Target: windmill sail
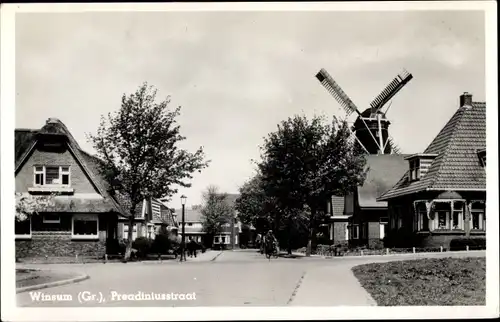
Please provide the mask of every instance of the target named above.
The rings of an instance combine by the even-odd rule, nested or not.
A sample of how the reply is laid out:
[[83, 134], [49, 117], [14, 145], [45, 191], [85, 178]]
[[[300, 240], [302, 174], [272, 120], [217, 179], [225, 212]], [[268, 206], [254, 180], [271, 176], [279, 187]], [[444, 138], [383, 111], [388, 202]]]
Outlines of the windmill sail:
[[316, 75], [316, 77], [320, 82], [337, 101], [344, 109], [348, 116], [355, 112], [360, 113], [358, 109], [348, 96], [328, 73], [325, 69], [321, 69]]
[[388, 144], [390, 145], [392, 153], [395, 154], [401, 154], [401, 150], [400, 149], [394, 142], [393, 138], [391, 137], [389, 137], [388, 140]]
[[387, 85], [385, 89], [371, 102], [370, 105], [372, 109], [372, 113], [376, 113], [379, 110], [398, 92], [414, 77], [406, 71], [403, 71]]

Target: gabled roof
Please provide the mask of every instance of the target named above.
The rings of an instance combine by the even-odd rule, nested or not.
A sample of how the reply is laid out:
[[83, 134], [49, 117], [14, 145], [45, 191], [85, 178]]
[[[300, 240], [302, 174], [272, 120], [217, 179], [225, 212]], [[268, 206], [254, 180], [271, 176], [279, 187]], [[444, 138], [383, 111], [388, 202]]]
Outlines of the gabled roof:
[[[201, 212], [201, 209], [197, 208], [198, 209], [187, 209], [186, 207], [185, 212], [185, 222], [197, 223], [201, 223], [202, 222], [202, 218], [203, 216]], [[181, 221], [182, 211], [182, 209], [177, 209], [176, 208], [175, 213], [179, 222]]]
[[[100, 161], [97, 157], [93, 156], [82, 150], [65, 125], [58, 119], [51, 118], [47, 122], [47, 124], [40, 129], [15, 129], [15, 174], [19, 171], [24, 162], [28, 158], [40, 139], [45, 135], [57, 135], [66, 138], [68, 149], [72, 152], [84, 171], [90, 179], [91, 182], [104, 199], [101, 203], [101, 207], [93, 207], [95, 211], [100, 211], [106, 212], [113, 210], [121, 214], [125, 214], [122, 208], [117, 202], [109, 193], [109, 184], [102, 175], [99, 170]], [[85, 201], [80, 201], [81, 205], [85, 205]]]
[[240, 197], [240, 194], [226, 194], [226, 202], [232, 207], [234, 207], [237, 199]]
[[[200, 223], [203, 221], [202, 206], [194, 208], [187, 209], [189, 208], [185, 208], [185, 222]], [[237, 199], [241, 195], [237, 194], [226, 194], [226, 203], [232, 207], [234, 207], [235, 203]], [[182, 214], [182, 209], [176, 209], [175, 212], [176, 217], [177, 215], [177, 219], [180, 223]]]
[[410, 182], [408, 176], [409, 166], [406, 172], [392, 189], [382, 195], [378, 200], [388, 200], [392, 198], [427, 190], [486, 190], [486, 173], [477, 154], [477, 149], [486, 149], [486, 103], [475, 102], [470, 106], [464, 106], [460, 107], [423, 153], [428, 154], [437, 154], [424, 177], [417, 181]]
[[381, 155], [367, 155], [366, 159], [367, 175], [363, 184], [357, 188], [359, 206], [362, 208], [382, 208], [387, 207], [387, 202], [383, 201], [377, 201], [377, 198], [385, 192], [392, 188], [398, 181], [408, 168], [408, 164], [405, 158], [409, 155], [405, 154], [385, 154]]

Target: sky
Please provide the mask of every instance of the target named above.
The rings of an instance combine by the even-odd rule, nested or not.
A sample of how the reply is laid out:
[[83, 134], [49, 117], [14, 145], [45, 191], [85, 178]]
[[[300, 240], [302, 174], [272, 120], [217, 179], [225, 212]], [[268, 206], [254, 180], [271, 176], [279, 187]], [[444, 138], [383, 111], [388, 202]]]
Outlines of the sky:
[[85, 133], [96, 133], [101, 115], [119, 110], [122, 95], [132, 93], [144, 82], [157, 87], [159, 100], [171, 95], [171, 108], [182, 107], [178, 121], [181, 127], [181, 134], [187, 137], [181, 146], [193, 152], [202, 145], [211, 165], [193, 178], [191, 188], [181, 188], [168, 205], [180, 208], [180, 195], [187, 195], [187, 206], [201, 204], [203, 191], [210, 185], [217, 185], [221, 192], [234, 193], [255, 172], [251, 160], [260, 158], [259, 148], [265, 136], [277, 128], [277, 124], [295, 114], [318, 115], [345, 117], [345, 113], [314, 76], [320, 68], [325, 68], [361, 110], [368, 108], [369, 104], [403, 68], [413, 74], [414, 79], [396, 95], [387, 116], [391, 123], [389, 130], [402, 153], [415, 153], [423, 151], [458, 108], [459, 95], [466, 91], [472, 93], [474, 101], [485, 101], [485, 42], [484, 15], [482, 11], [319, 12], [159, 12], [17, 13], [16, 18], [16, 128], [41, 128], [49, 117], [59, 118], [70, 130], [82, 149], [94, 153]]

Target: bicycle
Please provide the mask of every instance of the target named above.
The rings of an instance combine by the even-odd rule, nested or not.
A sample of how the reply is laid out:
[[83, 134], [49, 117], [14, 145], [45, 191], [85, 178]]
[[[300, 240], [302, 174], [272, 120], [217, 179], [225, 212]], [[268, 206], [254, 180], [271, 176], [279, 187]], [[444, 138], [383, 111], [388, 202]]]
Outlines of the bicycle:
[[277, 246], [273, 246], [273, 248], [271, 252], [268, 248], [266, 251], [266, 257], [269, 261], [272, 258], [276, 259], [279, 258], [279, 251]]

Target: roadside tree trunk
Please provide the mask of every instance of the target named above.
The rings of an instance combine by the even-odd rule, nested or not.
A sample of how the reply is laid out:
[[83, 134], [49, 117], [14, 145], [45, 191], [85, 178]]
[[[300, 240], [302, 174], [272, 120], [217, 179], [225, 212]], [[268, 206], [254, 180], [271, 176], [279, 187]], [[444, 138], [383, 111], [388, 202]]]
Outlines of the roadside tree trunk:
[[132, 251], [132, 247], [133, 239], [132, 241], [133, 235], [133, 229], [135, 218], [134, 213], [135, 215], [135, 210], [136, 206], [132, 205], [131, 209], [130, 207], [130, 212], [131, 216], [129, 217], [129, 221], [128, 223], [129, 227], [127, 237], [127, 244], [124, 258], [124, 262], [125, 262], [129, 261], [131, 256]]
[[316, 210], [315, 209], [311, 207], [311, 211], [309, 227], [309, 235], [306, 252], [306, 256], [309, 257], [311, 256], [312, 250], [312, 241], [314, 234], [314, 222], [315, 214]]
[[291, 255], [292, 253], [292, 220], [291, 216], [289, 216], [288, 221], [288, 236], [287, 251], [288, 255]]
[[134, 221], [132, 216], [129, 220], [128, 225], [129, 225], [127, 237], [127, 242], [125, 254], [124, 259], [125, 262], [129, 261], [131, 256], [132, 248], [132, 241], [133, 227]]

